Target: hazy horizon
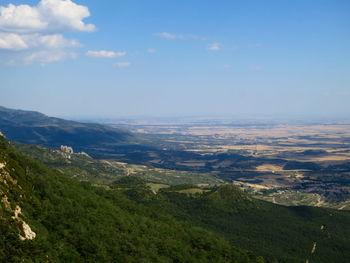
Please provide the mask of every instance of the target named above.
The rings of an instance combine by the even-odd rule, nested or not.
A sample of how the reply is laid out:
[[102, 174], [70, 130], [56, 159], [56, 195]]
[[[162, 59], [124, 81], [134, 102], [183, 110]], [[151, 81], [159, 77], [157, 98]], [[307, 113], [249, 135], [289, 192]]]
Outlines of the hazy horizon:
[[273, 114], [249, 114], [245, 113], [229, 114], [180, 114], [176, 115], [168, 114], [169, 115], [155, 114], [137, 114], [121, 115], [117, 113], [102, 114], [100, 115], [75, 114], [71, 112], [66, 114], [58, 114], [42, 111], [35, 108], [22, 108], [16, 107], [12, 108], [5, 105], [0, 105], [2, 107], [15, 110], [32, 111], [41, 113], [47, 116], [76, 121], [82, 121], [106, 123], [116, 121], [143, 121], [160, 122], [165, 121], [176, 122], [201, 120], [222, 121], [230, 120], [231, 121], [270, 121], [274, 122], [283, 121], [304, 121], [308, 122], [319, 121], [350, 121], [349, 115], [345, 114], [332, 115], [322, 114]]

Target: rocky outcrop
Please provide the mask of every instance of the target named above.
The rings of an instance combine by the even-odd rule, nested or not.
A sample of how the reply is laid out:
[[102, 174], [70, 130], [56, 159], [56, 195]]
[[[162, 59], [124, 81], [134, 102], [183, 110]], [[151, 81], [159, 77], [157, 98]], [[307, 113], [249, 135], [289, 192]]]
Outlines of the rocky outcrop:
[[69, 154], [73, 154], [74, 153], [73, 148], [68, 146], [62, 145], [61, 144], [60, 149], [61, 151]]
[[20, 235], [20, 239], [23, 240], [31, 240], [35, 239], [36, 235], [36, 233], [32, 231], [30, 227], [27, 223], [23, 221], [22, 224], [24, 235], [25, 236]]
[[23, 235], [21, 234], [19, 234], [19, 238], [22, 240], [31, 240], [35, 238], [36, 237], [36, 233], [33, 231], [32, 230], [30, 226], [20, 217], [22, 212], [21, 213], [21, 209], [17, 204], [15, 211], [14, 210], [14, 215], [12, 218], [16, 220], [20, 223], [22, 224]]

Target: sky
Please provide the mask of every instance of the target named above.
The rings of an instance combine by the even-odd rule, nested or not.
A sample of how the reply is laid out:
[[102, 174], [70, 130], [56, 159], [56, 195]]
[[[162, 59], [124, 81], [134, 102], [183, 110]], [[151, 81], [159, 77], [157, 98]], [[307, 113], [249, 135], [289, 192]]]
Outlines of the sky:
[[93, 117], [162, 116], [285, 116], [350, 117], [350, 0], [324, 0], [140, 0], [66, 0], [14, 1], [0, 0], [0, 105], [11, 108], [39, 111], [52, 116]]

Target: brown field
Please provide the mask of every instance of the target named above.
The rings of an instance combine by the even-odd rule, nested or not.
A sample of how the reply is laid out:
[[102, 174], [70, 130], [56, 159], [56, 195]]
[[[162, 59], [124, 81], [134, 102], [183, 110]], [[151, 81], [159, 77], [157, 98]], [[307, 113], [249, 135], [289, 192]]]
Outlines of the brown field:
[[[350, 121], [342, 121], [320, 124], [301, 122], [283, 122], [287, 124], [280, 124], [276, 122], [264, 123], [261, 119], [256, 123], [249, 122], [245, 123], [240, 122], [215, 120], [197, 120], [175, 123], [155, 122], [129, 123], [127, 128], [145, 135], [163, 148], [190, 151], [210, 156], [218, 156], [216, 162], [211, 163], [210, 158], [203, 162], [196, 159], [175, 159], [174, 164], [187, 170], [192, 169], [209, 173], [220, 179], [230, 181], [259, 198], [276, 203], [288, 205], [302, 205], [325, 206], [341, 209], [350, 209], [350, 190], [347, 179], [350, 174], [347, 162], [350, 162]], [[237, 161], [226, 157], [231, 155], [213, 155], [213, 153], [225, 153], [228, 152], [237, 157]], [[294, 167], [305, 167], [292, 170], [294, 163], [284, 169], [287, 163], [296, 161], [300, 163]], [[194, 189], [180, 190], [186, 194], [194, 193], [202, 190]], [[240, 155], [246, 156], [247, 162], [239, 160], [245, 160]], [[315, 164], [303, 164], [299, 162], [310, 162]], [[331, 170], [333, 165], [337, 165], [335, 170]], [[307, 168], [312, 166], [320, 168]]]
[[[194, 146], [192, 141], [183, 139], [179, 140], [173, 138], [168, 142], [176, 142], [184, 145], [189, 144], [188, 151], [208, 153], [213, 152], [242, 151], [243, 154], [254, 155], [270, 158], [282, 158], [288, 160], [311, 162], [329, 162], [350, 161], [350, 124], [333, 124], [331, 125], [289, 125], [253, 126], [242, 127], [220, 126], [193, 126], [187, 125], [185, 128], [180, 126], [163, 127], [158, 132], [163, 133], [163, 128], [167, 132], [172, 131], [185, 136], [196, 136], [199, 138], [204, 138], [202, 141], [199, 139]], [[323, 154], [317, 155], [308, 154], [303, 156], [303, 152], [308, 150], [319, 151], [324, 151]]]
[[331, 126], [321, 125], [278, 125], [271, 127], [238, 127], [216, 126], [198, 126], [188, 127], [187, 130], [183, 131], [182, 134], [193, 135], [211, 135], [215, 134], [220, 136], [237, 135], [243, 138], [249, 138], [262, 137], [269, 138], [274, 137], [307, 136], [317, 136], [325, 138], [333, 139], [337, 139], [339, 135], [350, 135], [350, 125], [338, 125], [336, 124]]
[[283, 167], [281, 166], [274, 165], [270, 164], [263, 164], [265, 165], [260, 165], [256, 167], [256, 170], [259, 171], [283, 171]]

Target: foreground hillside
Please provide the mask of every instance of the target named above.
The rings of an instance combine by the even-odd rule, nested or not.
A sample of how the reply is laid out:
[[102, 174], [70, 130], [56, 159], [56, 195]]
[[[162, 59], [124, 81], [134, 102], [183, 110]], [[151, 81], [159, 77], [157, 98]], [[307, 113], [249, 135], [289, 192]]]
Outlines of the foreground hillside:
[[332, 262], [343, 263], [350, 262], [350, 212], [323, 208], [307, 207], [286, 207], [251, 198], [232, 185], [224, 185], [208, 191], [197, 191], [189, 186], [175, 186], [161, 189], [156, 196], [151, 194], [141, 187], [125, 191], [129, 197], [151, 208], [166, 212], [178, 218], [220, 234], [236, 246], [253, 251], [253, 253], [261, 255], [273, 262], [307, 262]]
[[214, 233], [181, 221], [177, 220], [171, 215], [137, 204], [116, 191], [106, 191], [100, 188], [95, 188], [86, 183], [82, 183], [59, 173], [38, 162], [34, 161], [16, 150], [0, 135], [0, 189], [1, 199], [0, 222], [0, 262], [265, 262], [260, 258], [256, 257], [242, 250], [234, 248], [225, 239]]

